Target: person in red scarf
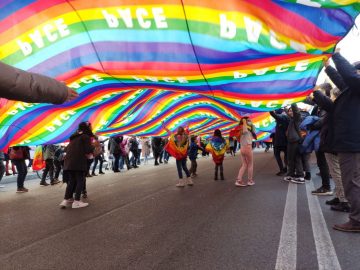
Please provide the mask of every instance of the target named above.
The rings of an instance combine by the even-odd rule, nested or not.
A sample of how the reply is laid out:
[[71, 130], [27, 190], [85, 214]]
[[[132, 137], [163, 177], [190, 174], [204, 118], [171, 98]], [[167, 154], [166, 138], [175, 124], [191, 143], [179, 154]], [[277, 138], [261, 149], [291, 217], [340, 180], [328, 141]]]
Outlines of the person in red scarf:
[[[193, 182], [190, 176], [190, 173], [187, 167], [187, 156], [189, 143], [188, 130], [189, 129], [185, 130], [182, 126], [178, 127], [177, 132], [173, 134], [170, 131], [165, 125], [163, 121], [162, 123], [163, 127], [167, 132], [170, 136], [168, 144], [165, 146], [165, 150], [172, 156], [176, 159], [176, 163], [179, 179], [176, 185], [178, 187], [185, 187], [186, 184], [192, 187]], [[184, 181], [182, 171], [183, 169], [187, 177], [186, 181]]]

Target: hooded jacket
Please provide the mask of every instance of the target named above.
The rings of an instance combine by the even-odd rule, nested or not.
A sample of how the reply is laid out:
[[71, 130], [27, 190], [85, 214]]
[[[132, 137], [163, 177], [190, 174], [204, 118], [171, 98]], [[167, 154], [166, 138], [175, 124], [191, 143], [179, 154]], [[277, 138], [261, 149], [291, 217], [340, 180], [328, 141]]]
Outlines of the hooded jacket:
[[8, 99], [34, 103], [44, 102], [45, 103], [61, 104], [66, 101], [68, 94], [68, 87], [64, 84], [54, 79], [48, 77], [18, 69], [0, 62], [0, 97]]
[[71, 136], [69, 145], [66, 148], [66, 153], [64, 161], [64, 170], [75, 171], [80, 171], [87, 172], [87, 159], [86, 155], [93, 153], [94, 149], [92, 145], [90, 136], [80, 132], [77, 132]]
[[273, 138], [273, 143], [274, 147], [286, 147], [287, 145], [287, 138], [286, 134], [288, 127], [290, 119], [287, 115], [281, 114], [279, 114], [275, 112], [270, 112], [270, 114], [276, 121], [275, 134]]
[[301, 114], [299, 109], [297, 105], [296, 104], [292, 104], [291, 106], [293, 113], [293, 118], [289, 117], [290, 119], [287, 131], [287, 139], [289, 143], [296, 143], [301, 141], [303, 139], [300, 137], [299, 130], [300, 132], [299, 126], [301, 122]]

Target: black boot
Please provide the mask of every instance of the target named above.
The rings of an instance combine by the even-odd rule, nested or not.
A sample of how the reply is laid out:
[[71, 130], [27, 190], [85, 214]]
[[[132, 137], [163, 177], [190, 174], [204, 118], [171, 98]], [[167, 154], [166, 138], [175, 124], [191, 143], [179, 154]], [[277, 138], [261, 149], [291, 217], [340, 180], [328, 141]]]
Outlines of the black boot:
[[309, 172], [305, 172], [305, 176], [304, 179], [310, 181], [311, 179], [311, 173]]
[[331, 206], [331, 210], [335, 211], [346, 212], [350, 212], [350, 206], [348, 202], [340, 202], [339, 204]]

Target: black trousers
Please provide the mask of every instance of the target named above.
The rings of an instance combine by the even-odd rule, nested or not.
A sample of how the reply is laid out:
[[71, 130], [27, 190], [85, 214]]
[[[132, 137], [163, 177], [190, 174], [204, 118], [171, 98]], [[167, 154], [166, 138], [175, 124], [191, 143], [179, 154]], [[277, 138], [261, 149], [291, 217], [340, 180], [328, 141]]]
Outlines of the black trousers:
[[118, 172], [119, 170], [119, 163], [121, 155], [119, 154], [113, 154], [114, 158], [113, 168], [112, 168], [114, 172]]
[[45, 182], [47, 175], [49, 172], [50, 180], [52, 183], [54, 179], [54, 160], [52, 159], [48, 159], [44, 162], [46, 162], [46, 165], [44, 170], [42, 176], [41, 182]]
[[[288, 165], [287, 158], [287, 147], [285, 146], [274, 146], [274, 155], [276, 160], [278, 164], [278, 166], [280, 171], [285, 171], [285, 168], [287, 168], [287, 163]], [[284, 154], [284, 162], [281, 157], [281, 152], [285, 153]]]
[[102, 155], [99, 155], [95, 157], [94, 166], [93, 164], [92, 174], [95, 174], [95, 172], [98, 162], [99, 164], [99, 173], [102, 172], [103, 160], [103, 159]]
[[58, 179], [62, 168], [62, 164], [61, 161], [57, 160], [54, 160], [55, 172], [54, 178], [57, 179]]
[[191, 161], [191, 166], [189, 172], [192, 174], [196, 174], [197, 168], [197, 163], [196, 159], [192, 160]]
[[67, 186], [64, 199], [68, 200], [69, 199], [73, 198], [73, 194], [75, 191], [75, 200], [79, 201], [84, 187], [85, 179], [86, 172], [80, 171], [68, 171], [69, 180]]
[[326, 160], [325, 153], [321, 151], [315, 152], [316, 154], [317, 164], [319, 168], [322, 181], [322, 186], [327, 189], [330, 189], [330, 177], [329, 168]]
[[293, 143], [288, 143], [287, 149], [288, 165], [288, 170], [287, 175], [292, 177], [297, 176], [303, 176], [304, 174], [301, 157], [299, 150], [299, 144], [300, 143], [297, 142]]
[[160, 156], [161, 152], [153, 152], [155, 163], [156, 164], [158, 164], [158, 160]]

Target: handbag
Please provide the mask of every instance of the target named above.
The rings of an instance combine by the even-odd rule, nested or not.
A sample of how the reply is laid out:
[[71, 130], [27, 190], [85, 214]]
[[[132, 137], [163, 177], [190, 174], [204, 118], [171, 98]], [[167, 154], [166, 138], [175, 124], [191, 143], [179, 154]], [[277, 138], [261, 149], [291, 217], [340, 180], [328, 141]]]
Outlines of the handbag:
[[9, 151], [9, 156], [10, 160], [24, 160], [25, 158], [24, 152], [22, 147], [18, 147], [14, 148], [15, 147], [11, 148], [10, 153]]

